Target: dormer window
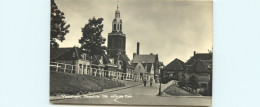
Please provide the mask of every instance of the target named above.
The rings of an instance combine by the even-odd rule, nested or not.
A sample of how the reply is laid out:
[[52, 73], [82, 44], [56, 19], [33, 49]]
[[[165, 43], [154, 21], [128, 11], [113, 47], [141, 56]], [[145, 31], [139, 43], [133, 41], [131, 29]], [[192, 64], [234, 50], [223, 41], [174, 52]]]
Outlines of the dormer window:
[[83, 60], [87, 60], [86, 55], [87, 54], [82, 54], [81, 56]]

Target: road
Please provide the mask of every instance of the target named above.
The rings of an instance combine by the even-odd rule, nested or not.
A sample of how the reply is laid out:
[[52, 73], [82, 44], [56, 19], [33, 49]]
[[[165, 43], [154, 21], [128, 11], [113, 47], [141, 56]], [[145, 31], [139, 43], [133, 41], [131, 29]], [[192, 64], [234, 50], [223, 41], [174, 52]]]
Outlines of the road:
[[207, 106], [211, 105], [212, 101], [212, 97], [192, 96], [156, 96], [158, 93], [159, 84], [154, 84], [152, 87], [148, 86], [145, 87], [142, 85], [137, 86], [129, 88], [111, 92], [104, 93], [96, 95], [87, 95], [79, 97], [73, 97], [72, 99], [68, 99], [51, 101], [53, 103], [73, 104], [90, 104], [88, 105], [97, 104], [110, 104], [135, 105], [192, 105], [203, 106]]

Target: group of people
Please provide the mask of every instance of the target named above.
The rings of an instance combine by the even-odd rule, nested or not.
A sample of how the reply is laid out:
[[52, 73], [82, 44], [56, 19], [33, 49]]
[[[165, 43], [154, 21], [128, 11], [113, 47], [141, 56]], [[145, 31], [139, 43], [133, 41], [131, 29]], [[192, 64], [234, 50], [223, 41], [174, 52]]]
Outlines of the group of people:
[[[150, 79], [150, 86], [152, 86], [153, 80], [152, 76]], [[146, 86], [147, 80], [144, 78], [143, 80], [144, 86]]]

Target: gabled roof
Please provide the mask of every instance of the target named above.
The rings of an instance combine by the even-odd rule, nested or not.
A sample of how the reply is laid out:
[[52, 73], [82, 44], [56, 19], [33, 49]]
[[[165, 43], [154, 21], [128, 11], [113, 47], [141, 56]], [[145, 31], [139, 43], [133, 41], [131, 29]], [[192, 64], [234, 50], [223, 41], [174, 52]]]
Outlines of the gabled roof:
[[141, 63], [138, 63], [135, 68], [134, 71], [134, 73], [147, 73], [147, 72], [144, 67]]
[[200, 60], [196, 60], [191, 66], [187, 68], [187, 72], [207, 72], [211, 73], [212, 71], [212, 60], [204, 60], [198, 59]]
[[163, 62], [159, 62], [159, 66], [164, 66]]
[[[80, 48], [76, 47], [73, 47], [69, 48], [60, 48], [54, 49], [56, 50], [52, 52], [57, 54], [53, 54], [52, 56], [52, 59], [57, 60], [74, 60], [83, 59], [82, 54], [84, 54], [84, 50], [83, 52]], [[100, 55], [96, 55], [92, 57], [92, 63], [95, 64], [101, 64], [100, 61], [101, 57]], [[112, 63], [109, 60], [109, 59], [107, 55], [102, 55], [102, 60], [104, 65], [105, 64]], [[86, 55], [86, 60], [90, 60], [91, 59], [89, 55], [87, 53]]]
[[92, 63], [94, 64], [98, 64], [96, 65], [101, 64], [100, 59], [101, 61], [101, 57], [102, 59], [103, 64], [107, 64], [111, 63], [109, 60], [107, 55], [102, 55], [102, 57], [99, 55], [95, 55], [92, 59]]
[[132, 61], [132, 63], [155, 63], [156, 61], [157, 59], [158, 61], [158, 55], [157, 54], [155, 55], [135, 55]]
[[83, 59], [81, 55], [81, 54], [84, 52], [79, 49], [81, 48], [73, 47], [71, 48], [57, 48], [55, 53], [56, 53], [55, 57], [54, 55], [52, 59], [57, 60], [72, 60]]
[[119, 57], [119, 59], [124, 61], [129, 62], [130, 60], [127, 55], [124, 55], [120, 54]]
[[176, 58], [176, 59], [171, 62], [166, 66], [162, 69], [164, 70], [171, 71], [184, 71], [185, 70], [185, 66], [184, 62]]
[[71, 48], [72, 50], [71, 46], [70, 48], [51, 48], [50, 51], [50, 59], [54, 59], [64, 53], [70, 50]]
[[200, 59], [203, 60], [212, 60], [212, 53], [195, 53], [197, 54], [193, 54], [195, 55], [191, 57], [186, 63], [186, 65], [190, 65], [194, 63], [195, 61]]
[[129, 67], [130, 65], [129, 60], [130, 62], [130, 60], [127, 55], [120, 54], [116, 57], [114, 57], [115, 62], [116, 64], [118, 60], [120, 60], [127, 64]]

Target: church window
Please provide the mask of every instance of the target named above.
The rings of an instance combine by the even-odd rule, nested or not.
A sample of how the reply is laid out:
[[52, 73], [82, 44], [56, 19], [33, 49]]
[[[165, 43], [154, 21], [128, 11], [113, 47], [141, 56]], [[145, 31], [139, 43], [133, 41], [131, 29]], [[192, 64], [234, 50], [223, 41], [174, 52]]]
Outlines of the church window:
[[120, 30], [122, 30], [122, 24], [120, 24]]
[[114, 26], [114, 30], [116, 30], [116, 24], [114, 24], [113, 28]]

